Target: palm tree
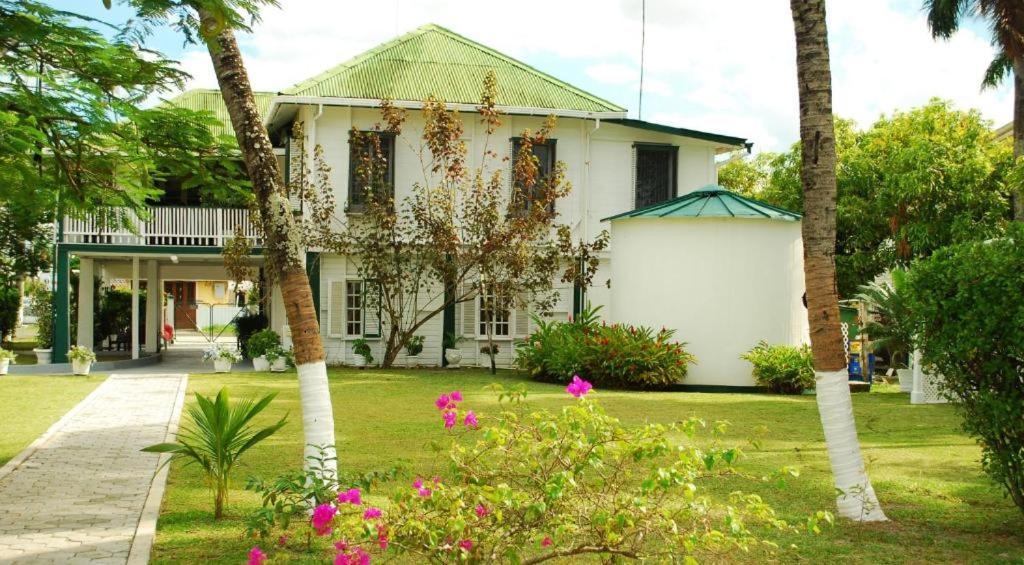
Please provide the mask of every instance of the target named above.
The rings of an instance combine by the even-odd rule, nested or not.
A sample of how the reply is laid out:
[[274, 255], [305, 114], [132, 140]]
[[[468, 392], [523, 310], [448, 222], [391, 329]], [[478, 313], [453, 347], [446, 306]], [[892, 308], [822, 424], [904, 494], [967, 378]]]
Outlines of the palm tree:
[[840, 325], [834, 256], [836, 245], [836, 157], [832, 102], [830, 65], [824, 0], [790, 0], [795, 29], [802, 152], [801, 177], [805, 202], [802, 228], [807, 309], [817, 385], [817, 400], [835, 485], [838, 491], [837, 502], [839, 515], [858, 521], [886, 520], [867, 476], [856, 431], [846, 369], [846, 357]]
[[[1013, 119], [1014, 159], [1024, 158], [1024, 3], [1020, 0], [924, 0], [924, 6], [928, 14], [928, 24], [934, 37], [948, 39], [958, 30], [963, 20], [968, 16], [977, 16], [987, 21], [992, 33], [992, 42], [998, 52], [984, 74], [983, 87], [996, 87], [1011, 73], [1014, 77], [1014, 115]], [[1013, 211], [1015, 220], [1024, 222], [1024, 188], [1018, 186], [1013, 192]]]
[[163, 0], [123, 0], [135, 7], [144, 21], [157, 25], [170, 21], [183, 30], [188, 40], [198, 37], [206, 44], [256, 198], [264, 241], [263, 252], [269, 272], [280, 285], [293, 342], [293, 349], [298, 375], [304, 434], [306, 463], [323, 450], [329, 463], [325, 467], [324, 473], [336, 473], [334, 423], [323, 348], [310, 285], [302, 261], [305, 254], [297, 237], [291, 205], [285, 193], [283, 180], [271, 142], [256, 105], [243, 59], [234, 36], [234, 29], [247, 29], [246, 20], [257, 20], [261, 6], [276, 5], [276, 0], [185, 0], [170, 2]]

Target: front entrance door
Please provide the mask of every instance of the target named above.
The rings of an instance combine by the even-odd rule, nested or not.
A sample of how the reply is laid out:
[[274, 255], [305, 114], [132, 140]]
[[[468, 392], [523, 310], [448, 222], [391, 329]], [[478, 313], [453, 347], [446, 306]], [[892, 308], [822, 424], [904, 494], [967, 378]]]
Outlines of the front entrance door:
[[171, 295], [174, 301], [174, 325], [176, 329], [196, 329], [196, 283], [193, 281], [169, 281], [165, 283], [165, 292]]

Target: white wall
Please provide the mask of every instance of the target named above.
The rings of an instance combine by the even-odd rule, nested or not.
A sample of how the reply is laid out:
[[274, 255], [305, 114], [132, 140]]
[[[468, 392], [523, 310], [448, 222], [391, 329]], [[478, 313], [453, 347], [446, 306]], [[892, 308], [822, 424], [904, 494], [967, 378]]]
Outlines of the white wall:
[[802, 302], [804, 283], [800, 222], [773, 220], [709, 218], [693, 219], [634, 219], [612, 221], [612, 247], [611, 270], [614, 293], [610, 316], [613, 321], [659, 328], [663, 326], [676, 329], [675, 339], [689, 343], [686, 348], [698, 358], [683, 384], [754, 386], [749, 363], [738, 358], [762, 339], [773, 343], [798, 344], [808, 341], [806, 315]]

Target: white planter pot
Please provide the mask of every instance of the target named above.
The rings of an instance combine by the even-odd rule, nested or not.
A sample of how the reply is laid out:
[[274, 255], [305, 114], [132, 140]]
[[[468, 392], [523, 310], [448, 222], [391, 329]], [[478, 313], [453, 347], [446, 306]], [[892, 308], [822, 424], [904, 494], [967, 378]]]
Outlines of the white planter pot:
[[420, 366], [420, 355], [416, 355], [414, 356], [410, 355], [406, 355], [405, 362], [405, 366], [408, 368], [414, 368]]
[[911, 392], [913, 388], [913, 370], [908, 368], [906, 369], [896, 369], [900, 390], [900, 392]]
[[366, 358], [364, 356], [357, 354], [354, 355], [353, 366], [362, 368], [366, 366], [367, 364]]
[[275, 372], [282, 372], [286, 371], [287, 367], [287, 361], [285, 357], [279, 357], [273, 361], [270, 365], [270, 371]]
[[7, 375], [9, 370], [10, 360], [6, 359], [2, 359], [4, 360], [0, 360], [0, 375]]
[[37, 364], [50, 364], [52, 361], [52, 349], [33, 349], [37, 357]]
[[463, 358], [463, 352], [459, 349], [445, 349], [445, 358], [448, 363], [448, 367], [453, 369], [458, 368]]
[[270, 362], [262, 355], [257, 357], [252, 360], [254, 370], [257, 371], [263, 372], [271, 370]]
[[92, 362], [85, 360], [71, 360], [72, 367], [72, 371], [74, 375], [87, 375], [90, 373]]
[[231, 371], [232, 363], [230, 360], [222, 359], [214, 359], [214, 369], [215, 373], [228, 373]]

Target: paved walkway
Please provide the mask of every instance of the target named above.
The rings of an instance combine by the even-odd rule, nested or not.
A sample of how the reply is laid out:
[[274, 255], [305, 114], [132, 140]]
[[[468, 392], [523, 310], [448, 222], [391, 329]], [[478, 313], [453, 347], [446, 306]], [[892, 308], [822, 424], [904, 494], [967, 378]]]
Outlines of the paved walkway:
[[[29, 449], [29, 455], [10, 471], [7, 466], [0, 476], [0, 563], [126, 564], [161, 456], [138, 451], [145, 446], [166, 441], [169, 426], [176, 425], [187, 380], [186, 374], [121, 375], [115, 373]], [[156, 491], [162, 490], [162, 478]], [[152, 501], [146, 512], [152, 512]]]

